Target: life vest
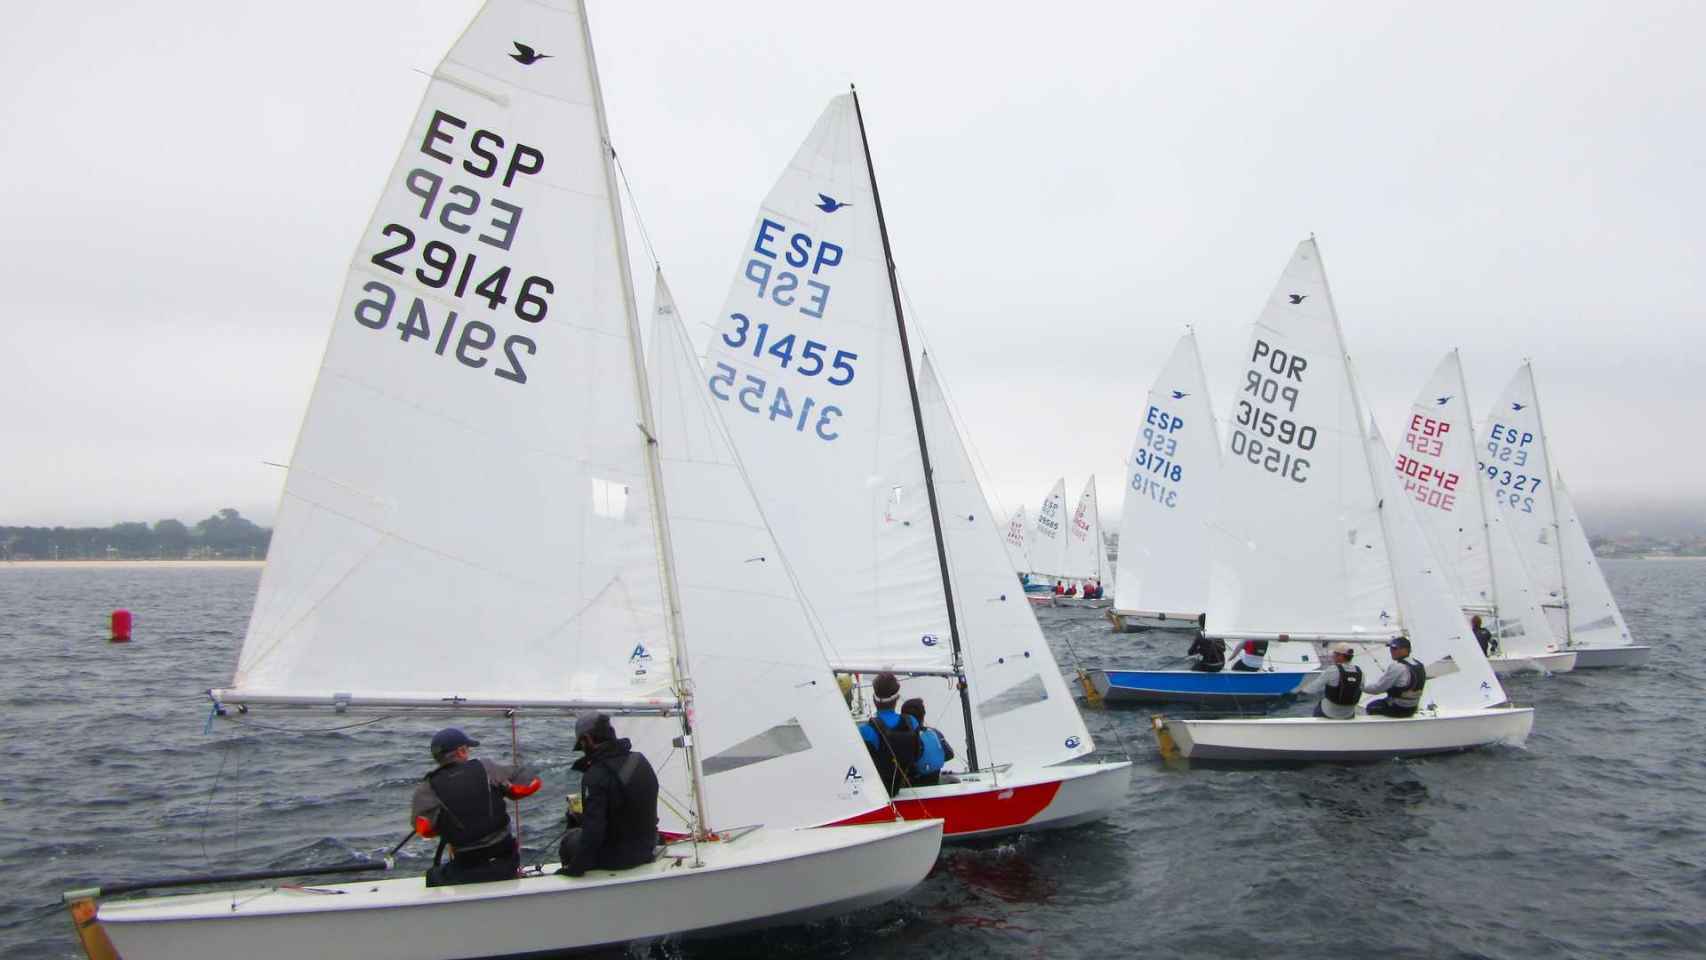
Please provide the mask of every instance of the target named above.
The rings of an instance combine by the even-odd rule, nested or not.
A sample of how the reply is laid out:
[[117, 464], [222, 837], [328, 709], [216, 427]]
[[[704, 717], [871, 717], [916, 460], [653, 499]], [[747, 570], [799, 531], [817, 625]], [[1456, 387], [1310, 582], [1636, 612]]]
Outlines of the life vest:
[[1420, 662], [1406, 658], [1396, 662], [1405, 666], [1408, 674], [1407, 681], [1401, 685], [1396, 685], [1388, 691], [1389, 698], [1411, 707], [1419, 705], [1426, 680], [1426, 669]]
[[[885, 787], [892, 797], [906, 782], [917, 763], [923, 746], [914, 719], [889, 711], [880, 711], [877, 715], [861, 724], [861, 734]], [[892, 722], [884, 717], [894, 717]]]
[[1364, 679], [1360, 667], [1353, 665], [1347, 666], [1335, 663], [1334, 667], [1338, 672], [1338, 684], [1325, 686], [1325, 698], [1336, 705], [1355, 707], [1360, 702]]
[[925, 728], [918, 732], [921, 753], [913, 768], [919, 776], [926, 777], [939, 773], [947, 760], [945, 746], [940, 733], [932, 728]]
[[1239, 659], [1245, 666], [1260, 669], [1263, 665], [1268, 646], [1268, 641], [1247, 640], [1243, 643]]
[[434, 828], [458, 853], [485, 846], [508, 835], [509, 820], [504, 797], [491, 782], [485, 766], [476, 759], [440, 767], [426, 775], [426, 783], [442, 805]]

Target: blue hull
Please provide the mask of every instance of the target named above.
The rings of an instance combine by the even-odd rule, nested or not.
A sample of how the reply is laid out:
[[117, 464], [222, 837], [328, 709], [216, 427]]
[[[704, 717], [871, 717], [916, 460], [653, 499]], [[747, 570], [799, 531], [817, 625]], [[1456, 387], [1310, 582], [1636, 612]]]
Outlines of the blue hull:
[[1278, 699], [1296, 694], [1318, 672], [1259, 672], [1225, 671], [1218, 673], [1191, 671], [1108, 671], [1091, 671], [1092, 681], [1105, 700], [1113, 703], [1132, 702], [1190, 703], [1219, 706], [1235, 706], [1256, 701]]

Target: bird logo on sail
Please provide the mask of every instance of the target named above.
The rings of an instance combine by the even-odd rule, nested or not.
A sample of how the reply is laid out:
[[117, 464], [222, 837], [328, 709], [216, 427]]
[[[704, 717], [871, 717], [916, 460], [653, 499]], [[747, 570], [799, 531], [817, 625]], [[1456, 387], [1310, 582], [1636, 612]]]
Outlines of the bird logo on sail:
[[1512, 402], [1512, 408], [1513, 412], [1519, 412], [1523, 410], [1526, 405], [1519, 402]]
[[1447, 404], [1451, 398], [1451, 394], [1450, 395], [1442, 396], [1436, 399], [1436, 405], [1443, 406]]
[[528, 66], [541, 60], [551, 57], [552, 55], [540, 53], [527, 44], [517, 41], [513, 41], [516, 52], [509, 55], [511, 59], [524, 66]]
[[1173, 400], [1181, 400], [1191, 395], [1181, 390], [1174, 390], [1170, 392]]
[[1288, 294], [1290, 303], [1293, 305], [1301, 304], [1307, 295], [1299, 294]]
[[850, 205], [849, 203], [840, 201], [824, 193], [819, 193], [820, 202], [816, 204], [819, 209], [827, 213], [831, 213], [835, 212], [841, 208]]

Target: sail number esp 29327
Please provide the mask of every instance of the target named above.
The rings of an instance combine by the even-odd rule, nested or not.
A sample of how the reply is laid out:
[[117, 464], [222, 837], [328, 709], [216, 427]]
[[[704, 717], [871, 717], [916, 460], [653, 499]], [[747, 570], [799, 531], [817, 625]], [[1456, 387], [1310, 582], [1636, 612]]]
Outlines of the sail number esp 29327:
[[[839, 437], [834, 424], [844, 415], [841, 407], [832, 402], [834, 390], [851, 384], [857, 375], [858, 354], [826, 340], [813, 339], [794, 324], [823, 320], [831, 304], [833, 270], [842, 262], [844, 248], [768, 218], [760, 218], [741, 274], [757, 303], [747, 312], [731, 312], [719, 338], [723, 347], [743, 355], [749, 353], [758, 372], [742, 373], [729, 363], [716, 362], [708, 386], [717, 399], [795, 431], [830, 443]], [[783, 381], [789, 373], [812, 384], [795, 382], [793, 395]]]
[[402, 187], [411, 197], [407, 215], [378, 225], [377, 250], [364, 265], [398, 278], [366, 281], [352, 310], [354, 320], [373, 331], [397, 330], [402, 344], [421, 339], [420, 347], [476, 370], [489, 367], [496, 377], [519, 384], [528, 382], [523, 360], [536, 354], [539, 346], [528, 328], [545, 320], [555, 286], [549, 278], [536, 275], [520, 276], [505, 260], [523, 227], [524, 211], [510, 192], [521, 179], [542, 172], [546, 159], [541, 150], [486, 129], [470, 129], [467, 121], [443, 110], [435, 110], [418, 145], [419, 164], [402, 175]]

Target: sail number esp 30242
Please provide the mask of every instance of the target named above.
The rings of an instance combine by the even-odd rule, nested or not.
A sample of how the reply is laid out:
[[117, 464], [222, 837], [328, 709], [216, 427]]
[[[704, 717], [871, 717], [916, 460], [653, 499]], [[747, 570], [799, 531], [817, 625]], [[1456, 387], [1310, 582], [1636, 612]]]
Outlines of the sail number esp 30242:
[[[731, 312], [719, 340], [730, 353], [752, 359], [743, 365], [757, 371], [744, 373], [729, 363], [717, 362], [708, 382], [712, 395], [745, 411], [829, 443], [838, 438], [836, 425], [844, 410], [816, 387], [831, 391], [851, 384], [857, 376], [858, 354], [830, 342], [812, 338], [813, 331], [796, 329], [794, 324], [823, 320], [830, 306], [833, 270], [843, 261], [843, 247], [767, 218], [760, 218], [741, 275], [757, 302], [748, 312]], [[792, 396], [785, 382], [789, 375], [812, 383], [794, 382]]]
[[513, 332], [517, 324], [537, 325], [547, 317], [555, 285], [545, 276], [517, 274], [505, 260], [522, 228], [524, 209], [506, 197], [519, 180], [544, 170], [544, 152], [487, 129], [470, 129], [466, 120], [436, 109], [418, 146], [421, 163], [401, 176], [403, 189], [412, 196], [406, 217], [378, 225], [377, 250], [366, 265], [399, 278], [367, 280], [351, 313], [359, 324], [375, 331], [396, 330], [402, 343], [420, 339], [423, 348], [473, 369], [489, 368], [496, 377], [519, 384], [528, 382], [524, 361], [538, 352], [537, 342], [529, 333]]

